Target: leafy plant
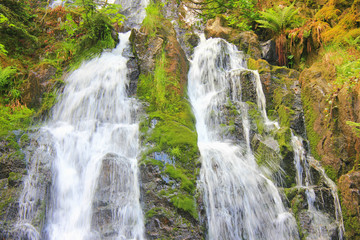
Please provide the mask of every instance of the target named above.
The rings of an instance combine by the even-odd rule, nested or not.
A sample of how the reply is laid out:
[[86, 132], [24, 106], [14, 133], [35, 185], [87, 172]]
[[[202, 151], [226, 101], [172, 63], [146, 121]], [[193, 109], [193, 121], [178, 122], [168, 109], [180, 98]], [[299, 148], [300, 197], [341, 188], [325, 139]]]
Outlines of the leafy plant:
[[355, 135], [360, 138], [360, 123], [353, 122], [351, 121], [347, 121], [346, 124], [350, 126], [351, 128], [352, 126], [352, 129]]
[[142, 23], [142, 25], [146, 33], [150, 35], [150, 37], [154, 37], [156, 35], [157, 31], [157, 26], [158, 26], [162, 24], [161, 22], [163, 19], [164, 18], [161, 12], [161, 6], [160, 4], [150, 3], [146, 8], [146, 16], [144, 19]]
[[299, 20], [297, 14], [299, 10], [294, 8], [293, 4], [283, 8], [277, 7], [273, 9], [267, 9], [266, 11], [260, 12], [261, 19], [256, 21], [260, 24], [259, 27], [265, 28], [270, 30], [273, 34], [275, 39], [277, 52], [279, 60], [279, 65], [286, 65], [287, 41], [287, 35], [289, 30], [299, 25]]
[[257, 10], [257, 1], [253, 0], [232, 0], [228, 1], [224, 0], [206, 0], [203, 5], [202, 10], [203, 8], [203, 16], [207, 19], [214, 18], [216, 15], [223, 14], [226, 20], [228, 25], [236, 28], [243, 31], [251, 30], [252, 26], [255, 21], [259, 19], [259, 14]]
[[11, 79], [13, 78], [17, 70], [13, 67], [9, 66], [10, 67], [2, 68], [0, 66], [0, 92], [5, 93], [9, 90], [12, 85]]
[[27, 108], [27, 107], [19, 105], [14, 107], [7, 107], [0, 105], [0, 136], [6, 135], [9, 131], [15, 130], [17, 129], [26, 128], [31, 122], [31, 118], [34, 112], [33, 110]]

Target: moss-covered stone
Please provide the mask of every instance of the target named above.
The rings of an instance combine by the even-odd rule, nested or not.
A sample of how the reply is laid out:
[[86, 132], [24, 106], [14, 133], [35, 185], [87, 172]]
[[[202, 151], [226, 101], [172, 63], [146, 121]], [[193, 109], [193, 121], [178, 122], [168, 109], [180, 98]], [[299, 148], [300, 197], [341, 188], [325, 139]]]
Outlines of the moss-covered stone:
[[[142, 183], [141, 191], [143, 196], [144, 208], [146, 215], [146, 234], [148, 239], [174, 239], [183, 234], [194, 239], [200, 239], [203, 233], [200, 231], [196, 190], [196, 185], [199, 151], [197, 145], [197, 134], [195, 128], [195, 120], [190, 105], [186, 99], [186, 92], [188, 64], [185, 54], [178, 43], [171, 23], [162, 16], [160, 10], [155, 8], [162, 8], [158, 3], [147, 8], [153, 12], [148, 16], [147, 23], [139, 32], [135, 33], [134, 44], [140, 68], [140, 76], [138, 81], [137, 92], [139, 99], [145, 102], [146, 116], [142, 118], [140, 126], [142, 143], [145, 147], [141, 161], [140, 172]], [[153, 20], [156, 22], [154, 31], [150, 34], [151, 25], [147, 24]]]

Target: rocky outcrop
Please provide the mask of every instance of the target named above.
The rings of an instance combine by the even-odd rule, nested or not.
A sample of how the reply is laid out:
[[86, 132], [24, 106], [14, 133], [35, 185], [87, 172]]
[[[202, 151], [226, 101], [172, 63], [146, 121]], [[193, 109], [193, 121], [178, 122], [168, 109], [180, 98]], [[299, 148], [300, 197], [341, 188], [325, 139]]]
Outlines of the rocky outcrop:
[[21, 99], [23, 103], [32, 108], [35, 107], [39, 107], [41, 103], [41, 100], [43, 93], [49, 90], [51, 85], [52, 84], [50, 80], [54, 78], [56, 73], [56, 68], [49, 64], [41, 64], [34, 69], [30, 71], [29, 76], [24, 85], [23, 94]]
[[131, 213], [129, 213], [124, 220], [123, 213], [118, 212], [120, 209], [135, 203], [131, 202], [134, 197], [134, 193], [136, 192], [136, 186], [132, 186], [130, 183], [136, 182], [134, 179], [134, 174], [133, 169], [131, 166], [130, 160], [118, 155], [108, 153], [103, 158], [96, 189], [94, 195], [94, 199], [92, 205], [93, 211], [91, 223], [91, 228], [95, 230], [97, 238], [106, 240], [107, 239], [112, 239], [118, 235], [118, 229], [122, 229], [117, 225], [119, 224], [131, 227], [135, 223], [141, 219], [133, 219]]
[[360, 210], [360, 171], [355, 171], [344, 175], [340, 177], [339, 182], [339, 188], [341, 195], [342, 211], [344, 218], [345, 222], [346, 236], [350, 239], [360, 239], [360, 231], [359, 233], [360, 220], [359, 216]]
[[242, 51], [250, 56], [255, 59], [260, 59], [262, 56], [262, 52], [259, 40], [258, 41], [258, 36], [252, 31], [248, 31], [237, 33], [239, 32], [233, 31], [230, 37], [229, 38], [229, 42], [230, 42], [234, 44], [238, 47], [238, 49]]
[[304, 107], [307, 125], [307, 130], [312, 148], [314, 152], [328, 169], [329, 175], [334, 178], [337, 178], [351, 170], [354, 166], [355, 162], [359, 160], [359, 140], [346, 122], [349, 121], [357, 122], [359, 118], [359, 112], [360, 96], [359, 85], [350, 89], [348, 85], [341, 88], [331, 88], [328, 82], [332, 81], [335, 77], [335, 66], [318, 63], [303, 71], [300, 77]]
[[207, 23], [205, 29], [205, 36], [208, 38], [212, 37], [213, 38], [222, 38], [236, 45], [240, 51], [242, 51], [253, 58], [258, 59], [262, 57], [262, 53], [260, 43], [257, 36], [254, 32], [250, 31], [240, 32], [237, 30], [230, 27], [226, 26], [226, 20], [219, 16], [214, 19], [210, 19]]
[[325, 61], [316, 63], [301, 73], [300, 79], [302, 90], [302, 97], [306, 122], [307, 132], [310, 142], [312, 152], [322, 163], [326, 171], [327, 175], [335, 181], [337, 180], [341, 195], [341, 200], [344, 216], [344, 221], [346, 229], [346, 236], [350, 239], [360, 239], [360, 230], [359, 232], [360, 220], [358, 195], [359, 187], [357, 183], [360, 178], [358, 171], [358, 167], [360, 148], [360, 143], [359, 139], [355, 134], [351, 126], [347, 125], [347, 121], [355, 122], [359, 122], [360, 102], [360, 88], [359, 84], [351, 86], [346, 84], [341, 87], [332, 87], [329, 83], [335, 80], [336, 76], [336, 71], [334, 66]]
[[[51, 183], [50, 160], [54, 157], [52, 148], [49, 144], [49, 140], [46, 134], [37, 133], [35, 134], [31, 133], [27, 134], [23, 132], [17, 132], [20, 134], [16, 136], [16, 145], [14, 145], [21, 154], [21, 158], [19, 158], [24, 164], [24, 168], [11, 168], [8, 177], [0, 180], [2, 191], [0, 191], [1, 218], [0, 225], [0, 238], [7, 239], [29, 239], [30, 236], [41, 236], [47, 212], [49, 201], [49, 194]], [[42, 151], [45, 147], [48, 151]]]
[[231, 32], [232, 34], [233, 29], [229, 27], [224, 26], [225, 24], [225, 19], [224, 19], [221, 17], [217, 16], [215, 19], [211, 19], [206, 23], [205, 34], [207, 38], [211, 38], [210, 37], [214, 38], [218, 38], [229, 39]]
[[[201, 210], [201, 201], [196, 192], [196, 179], [198, 151], [196, 143], [197, 139], [193, 118], [189, 104], [184, 98], [187, 83], [188, 63], [186, 56], [177, 39], [176, 33], [170, 22], [164, 18], [160, 18], [155, 34], [150, 34], [143, 28], [138, 31], [134, 32], [133, 45], [139, 63], [140, 75], [138, 83], [138, 92], [139, 98], [146, 101], [145, 106], [147, 114], [142, 120], [142, 142], [145, 149], [140, 164], [141, 194], [145, 216], [146, 239], [203, 239], [202, 227], [204, 222]], [[166, 99], [162, 98], [165, 94]]]

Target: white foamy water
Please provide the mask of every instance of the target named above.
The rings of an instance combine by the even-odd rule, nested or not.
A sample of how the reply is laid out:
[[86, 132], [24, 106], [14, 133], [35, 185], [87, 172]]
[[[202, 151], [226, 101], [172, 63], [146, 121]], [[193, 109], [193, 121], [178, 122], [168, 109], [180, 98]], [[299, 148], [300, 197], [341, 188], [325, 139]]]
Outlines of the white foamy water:
[[[324, 170], [321, 166], [320, 163], [310, 156], [308, 154], [304, 148], [303, 144], [303, 140], [301, 137], [297, 136], [292, 133], [291, 143], [294, 150], [294, 162], [297, 172], [296, 179], [297, 187], [306, 189], [305, 190], [308, 207], [307, 213], [310, 220], [310, 225], [311, 227], [306, 239], [313, 240], [324, 239], [333, 239], [332, 233], [332, 229], [338, 227], [338, 239], [343, 240], [344, 228], [340, 203], [337, 193], [337, 188], [335, 183], [327, 177]], [[327, 213], [322, 212], [314, 205], [317, 197], [315, 192], [311, 173], [310, 166], [317, 170], [328, 186], [334, 199], [335, 214], [336, 222], [334, 223]], [[322, 196], [318, 196], [318, 198], [322, 198]]]
[[[242, 53], [237, 51], [236, 47], [220, 39], [210, 39], [206, 40], [203, 38], [200, 44], [195, 50], [188, 77], [189, 81], [188, 90], [190, 99], [197, 122], [196, 127], [198, 134], [198, 143], [201, 155], [202, 165], [200, 177], [200, 184], [203, 190], [208, 223], [208, 238], [217, 240], [224, 239], [246, 239], [250, 240], [269, 239], [299, 239], [296, 223], [294, 218], [284, 207], [277, 189], [273, 183], [263, 175], [257, 165], [253, 154], [250, 149], [249, 130], [249, 118], [245, 104], [241, 100], [241, 85], [239, 77], [235, 72], [247, 71], [245, 61]], [[242, 122], [245, 142], [235, 146], [230, 139], [225, 139], [221, 134], [222, 108], [230, 100], [236, 106], [244, 106], [237, 109], [242, 116]], [[262, 100], [263, 92], [256, 85], [259, 111], [265, 111], [265, 104]], [[261, 115], [267, 116], [266, 112]]]
[[29, 176], [25, 183], [21, 205], [19, 225], [23, 236], [27, 236], [33, 240], [45, 238], [53, 240], [112, 239], [143, 239], [144, 226], [142, 212], [139, 200], [140, 196], [138, 179], [137, 156], [139, 151], [138, 134], [139, 125], [136, 116], [139, 104], [136, 99], [127, 97], [127, 88], [129, 81], [127, 77], [128, 70], [126, 64], [128, 59], [122, 56], [124, 49], [129, 47], [129, 40], [130, 32], [119, 35], [120, 43], [116, 48], [84, 64], [67, 78], [65, 88], [53, 110], [53, 117], [40, 131], [46, 138], [51, 149], [47, 150], [45, 142], [40, 147], [40, 152], [51, 151], [51, 158], [52, 183], [48, 205], [47, 218], [43, 233], [39, 233], [31, 224], [36, 203], [36, 184], [39, 180], [34, 175], [39, 174], [37, 167], [41, 159], [37, 159], [31, 167]]

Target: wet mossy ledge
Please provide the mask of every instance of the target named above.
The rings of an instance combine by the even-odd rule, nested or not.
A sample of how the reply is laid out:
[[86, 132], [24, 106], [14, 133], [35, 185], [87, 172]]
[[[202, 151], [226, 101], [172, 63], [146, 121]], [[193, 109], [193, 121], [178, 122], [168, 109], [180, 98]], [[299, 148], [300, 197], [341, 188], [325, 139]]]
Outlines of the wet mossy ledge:
[[141, 139], [143, 150], [142, 156], [139, 162], [141, 179], [141, 196], [144, 206], [146, 235], [147, 239], [178, 239], [188, 237], [192, 239], [202, 239], [204, 234], [201, 230], [198, 204], [200, 201], [196, 186], [196, 182], [199, 170], [199, 151], [197, 145], [197, 135], [195, 127], [195, 119], [191, 110], [191, 106], [186, 98], [186, 90], [188, 63], [185, 54], [177, 41], [175, 32], [171, 23], [165, 19], [161, 12], [161, 4], [150, 3], [147, 9], [147, 15], [143, 22], [143, 27], [137, 32], [133, 32], [133, 48], [138, 60], [140, 71], [137, 86], [137, 96], [145, 105], [145, 114], [142, 118], [140, 125]]

